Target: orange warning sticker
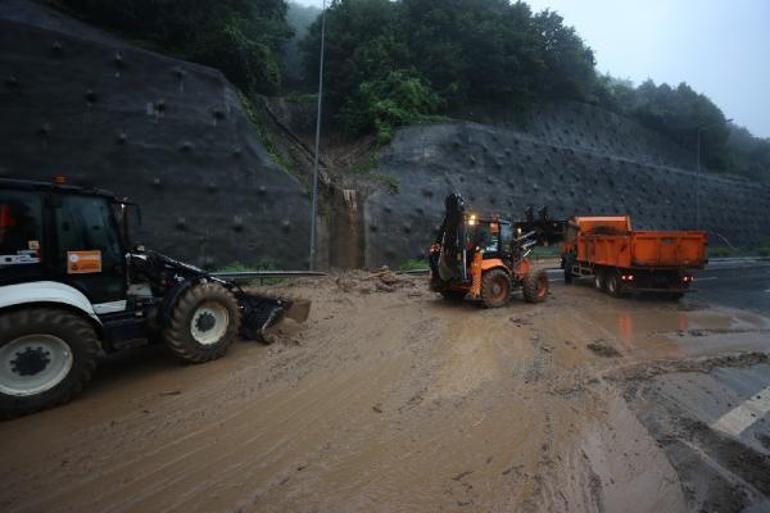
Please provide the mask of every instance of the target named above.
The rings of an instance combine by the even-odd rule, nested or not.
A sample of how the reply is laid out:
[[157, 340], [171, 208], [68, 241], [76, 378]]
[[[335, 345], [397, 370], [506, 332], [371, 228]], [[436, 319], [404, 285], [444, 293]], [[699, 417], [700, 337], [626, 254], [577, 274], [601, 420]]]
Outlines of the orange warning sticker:
[[98, 249], [91, 251], [71, 251], [67, 252], [67, 274], [79, 274], [100, 273], [102, 270], [102, 264], [101, 253]]

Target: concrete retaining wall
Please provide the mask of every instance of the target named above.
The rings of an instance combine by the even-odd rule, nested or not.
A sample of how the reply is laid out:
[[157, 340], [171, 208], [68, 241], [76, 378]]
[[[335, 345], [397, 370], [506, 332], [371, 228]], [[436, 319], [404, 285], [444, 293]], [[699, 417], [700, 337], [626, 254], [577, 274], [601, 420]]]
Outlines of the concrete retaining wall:
[[0, 145], [0, 175], [8, 177], [50, 180], [54, 175], [68, 175], [74, 184], [91, 184], [131, 198], [142, 205], [144, 224], [139, 238], [150, 247], [200, 265], [219, 266], [237, 261], [250, 263], [268, 259], [283, 268], [299, 268], [306, 265], [310, 209], [308, 196], [299, 182], [279, 168], [271, 159], [245, 113], [234, 88], [215, 70], [137, 49], [75, 21], [29, 2], [9, 0], [0, 4]]
[[724, 238], [734, 245], [745, 245], [770, 240], [770, 188], [746, 182], [702, 174], [699, 180], [693, 171], [679, 167], [688, 161], [687, 153], [650, 133], [634, 122], [589, 106], [550, 107], [524, 131], [504, 127], [471, 123], [453, 123], [410, 127], [400, 130], [392, 143], [381, 151], [377, 172], [394, 177], [399, 183], [399, 193], [391, 194], [384, 190], [369, 196], [364, 209], [366, 232], [366, 265], [392, 264], [423, 254], [431, 241], [442, 216], [444, 196], [452, 191], [460, 191], [474, 208], [519, 218], [526, 205], [549, 205], [552, 216], [562, 218], [574, 215], [607, 214], [631, 214], [635, 229], [693, 229], [698, 227], [696, 189], [700, 182], [701, 227], [709, 232], [712, 242], [721, 244]]

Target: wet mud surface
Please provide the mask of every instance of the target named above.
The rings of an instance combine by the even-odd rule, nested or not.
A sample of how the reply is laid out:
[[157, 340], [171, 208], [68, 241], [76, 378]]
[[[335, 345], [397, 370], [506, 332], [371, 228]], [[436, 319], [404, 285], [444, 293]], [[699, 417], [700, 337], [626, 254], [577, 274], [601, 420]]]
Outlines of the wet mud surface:
[[70, 405], [0, 424], [1, 469], [0, 510], [8, 513], [73, 511], [392, 512], [440, 511], [607, 512], [764, 511], [768, 509], [770, 436], [764, 388], [770, 384], [766, 351], [770, 320], [761, 315], [688, 298], [679, 303], [638, 299], [615, 300], [583, 286], [555, 286], [546, 304], [530, 305], [516, 297], [506, 309], [486, 310], [470, 303], [449, 304], [428, 291], [424, 279], [381, 274], [348, 273], [315, 280], [299, 280], [268, 289], [313, 300], [310, 319], [303, 326], [287, 322], [274, 331], [272, 346], [241, 342], [223, 359], [201, 366], [180, 366], [155, 347], [105, 360], [91, 386]]

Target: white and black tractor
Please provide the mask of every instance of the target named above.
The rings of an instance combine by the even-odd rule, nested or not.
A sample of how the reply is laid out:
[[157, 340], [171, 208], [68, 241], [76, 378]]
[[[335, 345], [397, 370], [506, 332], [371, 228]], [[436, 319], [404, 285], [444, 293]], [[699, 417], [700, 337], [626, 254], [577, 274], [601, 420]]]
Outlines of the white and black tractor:
[[139, 208], [103, 190], [32, 181], [0, 179], [0, 417], [6, 418], [28, 413], [69, 401], [90, 379], [101, 355], [149, 343], [162, 343], [183, 362], [200, 363], [222, 357], [239, 334], [250, 339], [260, 339], [264, 330], [288, 315], [302, 322], [307, 316], [309, 304], [248, 294], [235, 283], [129, 242], [129, 213]]

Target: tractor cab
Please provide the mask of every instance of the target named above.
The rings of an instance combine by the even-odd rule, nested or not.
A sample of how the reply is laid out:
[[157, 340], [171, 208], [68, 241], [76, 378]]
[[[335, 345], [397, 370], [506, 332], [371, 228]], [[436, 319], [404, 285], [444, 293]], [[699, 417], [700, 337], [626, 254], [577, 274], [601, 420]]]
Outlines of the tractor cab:
[[0, 286], [40, 280], [54, 281], [69, 285], [80, 291], [95, 305], [106, 305], [125, 299], [127, 284], [127, 234], [120, 226], [126, 226], [127, 206], [107, 191], [40, 182], [1, 180], [0, 185]]

